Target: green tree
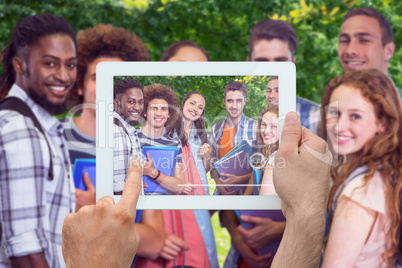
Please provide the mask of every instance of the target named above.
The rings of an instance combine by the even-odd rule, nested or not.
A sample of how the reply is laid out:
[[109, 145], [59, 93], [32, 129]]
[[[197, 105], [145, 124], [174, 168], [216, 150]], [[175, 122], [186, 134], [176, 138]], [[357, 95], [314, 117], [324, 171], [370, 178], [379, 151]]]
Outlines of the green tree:
[[26, 16], [42, 12], [47, 12], [65, 17], [76, 31], [90, 27], [102, 22], [129, 29], [136, 33], [145, 43], [153, 60], [159, 60], [164, 50], [172, 43], [179, 40], [193, 40], [208, 51], [213, 61], [243, 61], [248, 54], [248, 39], [251, 27], [259, 21], [270, 18], [285, 20], [292, 24], [298, 35], [299, 45], [296, 51], [297, 73], [297, 95], [319, 102], [325, 86], [329, 80], [343, 73], [337, 55], [337, 39], [344, 14], [350, 9], [366, 6], [374, 7], [387, 17], [391, 23], [397, 48], [389, 66], [389, 73], [397, 87], [402, 88], [402, 48], [397, 45], [402, 43], [401, 13], [402, 1], [380, 0], [306, 0], [271, 1], [229, 0], [225, 1], [213, 0], [188, 0], [184, 1], [162, 0], [126, 0], [122, 1], [104, 0], [75, 0], [66, 2], [59, 0], [33, 1], [21, 0], [17, 1], [3, 0], [0, 4], [0, 47], [5, 47], [18, 20]]

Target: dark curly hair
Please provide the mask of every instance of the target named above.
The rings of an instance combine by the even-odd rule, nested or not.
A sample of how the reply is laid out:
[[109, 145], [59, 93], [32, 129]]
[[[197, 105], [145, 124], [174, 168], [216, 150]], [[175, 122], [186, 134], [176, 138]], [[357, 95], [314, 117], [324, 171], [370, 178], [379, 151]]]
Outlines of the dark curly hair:
[[158, 83], [154, 83], [154, 84], [144, 87], [144, 113], [147, 113], [149, 104], [152, 100], [157, 99], [163, 99], [169, 104], [169, 108], [168, 108], [170, 116], [165, 125], [165, 127], [170, 128], [176, 120], [179, 120], [179, 115], [177, 105], [178, 107], [178, 98], [174, 90], [167, 86]]
[[84, 78], [86, 74], [88, 65], [96, 59], [100, 57], [117, 57], [125, 61], [150, 61], [147, 48], [144, 45], [139, 37], [135, 33], [123, 28], [115, 27], [110, 24], [100, 24], [88, 29], [79, 31], [77, 37], [78, 46], [77, 55], [78, 62], [77, 65], [77, 77], [75, 86], [69, 93], [67, 99], [67, 104], [69, 108], [71, 108], [83, 102], [83, 97], [78, 94], [78, 89], [83, 88]]
[[143, 88], [141, 84], [136, 80], [131, 78], [125, 78], [127, 79], [122, 79], [117, 81], [114, 86], [113, 98], [117, 98], [120, 99], [121, 94], [122, 94], [127, 90], [133, 88], [139, 88], [143, 93]]
[[160, 61], [169, 61], [169, 59], [176, 55], [176, 54], [181, 48], [186, 47], [193, 47], [200, 50], [206, 57], [209, 62], [210, 60], [210, 59], [209, 55], [206, 50], [202, 47], [198, 46], [194, 41], [188, 40], [181, 40], [183, 41], [179, 41], [172, 44], [166, 49], [161, 58]]
[[15, 27], [13, 34], [7, 46], [1, 51], [0, 59], [3, 64], [3, 71], [0, 77], [0, 99], [3, 99], [8, 93], [11, 87], [15, 83], [16, 77], [16, 73], [14, 69], [12, 61], [15, 56], [19, 56], [27, 60], [29, 53], [29, 48], [37, 44], [42, 37], [57, 34], [64, 34], [69, 36], [73, 41], [76, 48], [77, 46], [75, 33], [69, 23], [62, 17], [46, 13], [41, 13], [39, 14], [27, 17], [20, 20]]

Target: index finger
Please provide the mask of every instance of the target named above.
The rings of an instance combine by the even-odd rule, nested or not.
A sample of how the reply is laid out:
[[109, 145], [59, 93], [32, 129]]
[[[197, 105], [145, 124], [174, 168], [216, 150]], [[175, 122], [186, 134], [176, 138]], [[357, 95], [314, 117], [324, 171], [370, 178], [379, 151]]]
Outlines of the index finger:
[[141, 190], [142, 172], [141, 164], [139, 159], [131, 159], [129, 165], [128, 170], [127, 179], [124, 186], [123, 191], [120, 202], [117, 205], [126, 207], [132, 216], [133, 214], [134, 218], [136, 214], [136, 207], [139, 196]]

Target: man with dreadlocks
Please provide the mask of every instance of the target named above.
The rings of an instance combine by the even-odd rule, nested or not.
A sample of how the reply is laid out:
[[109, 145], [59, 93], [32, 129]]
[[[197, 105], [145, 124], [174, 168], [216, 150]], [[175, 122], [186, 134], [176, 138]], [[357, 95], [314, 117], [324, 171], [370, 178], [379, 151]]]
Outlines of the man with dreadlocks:
[[[0, 249], [0, 267], [65, 267], [61, 245], [62, 227], [65, 216], [75, 210], [75, 195], [68, 154], [63, 127], [53, 115], [66, 111], [66, 95], [74, 84], [76, 77], [76, 36], [70, 25], [61, 17], [48, 14], [39, 14], [24, 18], [17, 23], [9, 43], [2, 53], [3, 72], [0, 78], [0, 97], [7, 99], [1, 104], [0, 119], [0, 221], [2, 227]], [[7, 102], [13, 104], [4, 109]], [[26, 107], [20, 111], [14, 107]]]

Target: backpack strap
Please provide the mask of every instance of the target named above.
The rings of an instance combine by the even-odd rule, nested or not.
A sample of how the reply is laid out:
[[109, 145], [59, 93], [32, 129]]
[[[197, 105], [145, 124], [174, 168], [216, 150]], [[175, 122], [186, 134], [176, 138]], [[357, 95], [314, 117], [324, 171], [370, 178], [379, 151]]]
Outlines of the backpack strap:
[[221, 121], [218, 121], [214, 130], [215, 138], [216, 138], [217, 134], [218, 136], [219, 131], [223, 124], [224, 124], [225, 120]]
[[339, 186], [333, 197], [332, 202], [333, 200], [331, 208], [333, 214], [335, 211], [337, 204], [337, 200], [339, 196], [341, 193], [341, 191], [347, 183], [348, 183], [358, 176], [364, 174], [368, 172], [368, 170], [367, 166], [363, 165], [365, 166], [361, 166], [354, 170], [349, 176], [343, 183], [343, 184]]
[[132, 145], [132, 141], [129, 134], [127, 130], [120, 120], [118, 118], [114, 117], [113, 119], [113, 123], [118, 126], [122, 128], [129, 138], [131, 146], [130, 147], [130, 155], [132, 155], [133, 151]]
[[42, 127], [37, 118], [34, 114], [29, 106], [22, 100], [16, 97], [8, 97], [6, 98], [0, 102], [0, 110], [8, 110], [15, 111], [26, 117], [30, 118], [33, 122], [35, 127], [42, 133], [48, 146], [50, 163], [49, 164], [48, 180], [53, 180], [53, 169], [52, 156], [50, 144]]

